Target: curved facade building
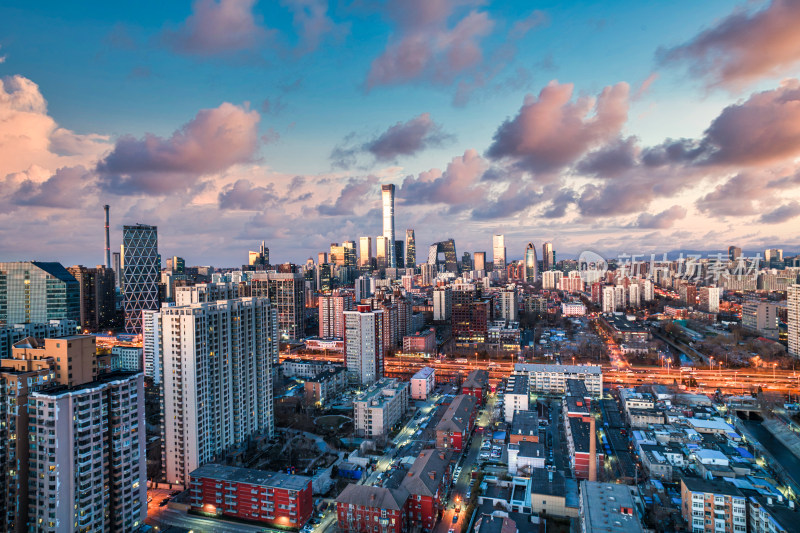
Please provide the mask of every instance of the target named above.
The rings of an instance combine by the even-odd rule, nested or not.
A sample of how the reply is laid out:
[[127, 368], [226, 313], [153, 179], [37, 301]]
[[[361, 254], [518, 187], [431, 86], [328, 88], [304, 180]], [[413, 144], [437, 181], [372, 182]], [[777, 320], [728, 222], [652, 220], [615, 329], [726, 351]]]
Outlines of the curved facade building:
[[[438, 242], [431, 245], [429, 249], [428, 260], [428, 264], [435, 266], [437, 273], [440, 265], [444, 265], [446, 271], [456, 273], [458, 272], [458, 267], [455, 244], [452, 238], [445, 241]], [[444, 258], [440, 259], [441, 254]]]
[[535, 247], [530, 241], [526, 248], [524, 261], [525, 277], [525, 281], [528, 283], [535, 283], [538, 276], [538, 261]]

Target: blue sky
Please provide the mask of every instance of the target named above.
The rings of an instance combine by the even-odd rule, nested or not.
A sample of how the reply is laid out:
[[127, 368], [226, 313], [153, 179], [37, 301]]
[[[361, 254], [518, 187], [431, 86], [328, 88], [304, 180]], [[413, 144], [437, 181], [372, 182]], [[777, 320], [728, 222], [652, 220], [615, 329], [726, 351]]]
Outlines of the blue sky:
[[[54, 123], [46, 137], [59, 127], [71, 133], [68, 153], [54, 153], [52, 136], [49, 151], [24, 153], [0, 167], [10, 214], [0, 218], [0, 242], [13, 258], [42, 257], [39, 245], [18, 240], [19, 221], [10, 213], [23, 206], [37, 218], [37, 227], [68, 227], [81, 247], [53, 241], [50, 250], [68, 262], [96, 263], [89, 250], [100, 238], [70, 225], [78, 219], [93, 224], [92, 206], [110, 202], [118, 224], [137, 221], [159, 224], [164, 254], [176, 253], [195, 263], [238, 264], [263, 233], [278, 257], [299, 262], [333, 242], [377, 233], [379, 221], [369, 214], [377, 205], [379, 183], [393, 181], [404, 192], [423, 191], [428, 197], [398, 213], [398, 227], [414, 227], [422, 241], [454, 235], [464, 251], [488, 249], [491, 232], [504, 231], [522, 256], [526, 241], [561, 240], [561, 249], [576, 252], [590, 244], [610, 254], [628, 247], [720, 246], [734, 238], [747, 248], [770, 244], [796, 246], [797, 185], [783, 186], [780, 196], [762, 195], [738, 210], [710, 194], [720, 187], [720, 195], [748, 190], [741, 184], [795, 176], [797, 153], [788, 150], [767, 158], [707, 157], [714, 164], [680, 161], [654, 167], [638, 163], [610, 177], [588, 169], [587, 157], [635, 135], [634, 159], [666, 146], [668, 139], [688, 139], [698, 146], [712, 143], [721, 154], [728, 136], [703, 136], [727, 106], [755, 104], [753, 94], [768, 93], [777, 101], [781, 80], [797, 77], [800, 49], [785, 58], [764, 34], [781, 40], [782, 22], [800, 22], [791, 2], [494, 2], [443, 0], [396, 2], [301, 0], [208, 0], [196, 2], [37, 2], [4, 2], [0, 14], [0, 77], [28, 79], [47, 106], [23, 110], [8, 96], [8, 113], [36, 112]], [[582, 123], [556, 147], [529, 146], [540, 116], [525, 130], [524, 101], [541, 102], [540, 90], [553, 83], [574, 85], [560, 111], [586, 99], [585, 108], [547, 133], [558, 138], [576, 116]], [[198, 162], [189, 148], [202, 141], [173, 136], [205, 110], [219, 109], [226, 101], [237, 109], [197, 123], [194, 132], [208, 126], [253, 128], [230, 140], [230, 152]], [[615, 178], [640, 186], [643, 173], [662, 184], [623, 209], [589, 207]], [[748, 63], [735, 32], [753, 50], [763, 44], [764, 68], [731, 73], [707, 68], [708, 64]], [[616, 115], [592, 125], [603, 90], [627, 83]], [[447, 171], [447, 163], [474, 149], [476, 175]], [[77, 205], [52, 200], [47, 194], [69, 182], [81, 188]], [[236, 189], [264, 199], [264, 205], [223, 201], [223, 193]], [[507, 119], [525, 131], [505, 144], [494, 141]], [[422, 187], [434, 168], [445, 173], [448, 183]], [[397, 74], [432, 49], [420, 72]], [[185, 231], [195, 230], [207, 245], [185, 246]], [[543, 153], [564, 149], [566, 155], [554, 163], [541, 163]], [[81, 166], [86, 172], [65, 173], [61, 182], [52, 179], [60, 170]], [[340, 200], [352, 199], [354, 208], [323, 209]], [[530, 209], [511, 204], [511, 198], [529, 198]], [[176, 144], [187, 150], [179, 163], [173, 158]], [[330, 156], [336, 148], [350, 157], [346, 162]], [[553, 216], [559, 191], [564, 215]], [[764, 220], [765, 210], [783, 207], [782, 211]], [[290, 186], [294, 176], [303, 176], [303, 187]], [[716, 233], [697, 234], [698, 222]], [[373, 144], [398, 124], [396, 134]], [[153, 150], [147, 136], [164, 141]], [[221, 19], [223, 10], [236, 13], [230, 21]], [[142, 159], [148, 175], [136, 173]], [[416, 40], [426, 43], [408, 54]], [[491, 208], [479, 214], [483, 199]]]

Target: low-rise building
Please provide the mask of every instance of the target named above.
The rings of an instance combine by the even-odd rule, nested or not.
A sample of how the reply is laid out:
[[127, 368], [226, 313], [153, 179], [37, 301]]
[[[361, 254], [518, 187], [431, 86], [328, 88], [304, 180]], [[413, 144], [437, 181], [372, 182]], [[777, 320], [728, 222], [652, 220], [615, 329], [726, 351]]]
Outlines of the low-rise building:
[[452, 450], [460, 452], [464, 447], [473, 427], [477, 410], [477, 401], [474, 396], [461, 394], [454, 397], [451, 403], [447, 408], [436, 428], [436, 449]]
[[286, 528], [300, 528], [307, 522], [313, 512], [312, 481], [310, 477], [249, 469], [217, 464], [206, 464], [193, 471], [190, 475], [190, 503], [192, 511], [217, 517], [224, 516], [261, 522], [272, 526]]
[[515, 413], [522, 411], [528, 411], [530, 408], [530, 395], [529, 391], [530, 387], [528, 376], [524, 374], [511, 374], [506, 385], [503, 410], [506, 423], [512, 422]]
[[400, 485], [410, 496], [407, 507], [407, 524], [412, 528], [417, 526], [426, 531], [433, 531], [440, 514], [445, 508], [445, 496], [451, 480], [451, 452], [429, 449], [421, 452], [403, 479]]
[[479, 405], [483, 405], [485, 397], [488, 392], [489, 386], [488, 381], [489, 375], [487, 370], [479, 369], [471, 371], [464, 382], [462, 384], [462, 394], [472, 395], [477, 399]]
[[509, 443], [514, 444], [522, 442], [539, 442], [539, 422], [537, 413], [534, 409], [533, 411], [518, 411], [514, 414], [511, 425], [511, 429], [509, 437]]
[[572, 465], [574, 477], [578, 479], [588, 479], [590, 476], [590, 463], [595, 460], [595, 466], [599, 472], [599, 467], [603, 462], [604, 455], [597, 451], [596, 440], [595, 443], [595, 457], [592, 457], [592, 439], [596, 439], [596, 435], [592, 431], [592, 424], [585, 422], [578, 418], [568, 417], [565, 423], [565, 430], [567, 441], [569, 454], [572, 460]]
[[345, 367], [332, 365], [315, 377], [306, 380], [304, 384], [304, 397], [307, 405], [314, 405], [323, 406], [341, 394], [346, 387], [348, 382]]
[[748, 513], [749, 517], [750, 533], [789, 533], [797, 530], [800, 525], [800, 513], [795, 507], [794, 502], [789, 503], [779, 502], [775, 498], [760, 496], [750, 496], [748, 499]]
[[389, 489], [384, 487], [356, 484], [351, 484], [346, 486], [336, 499], [337, 509], [337, 521], [338, 531], [346, 533], [364, 533], [376, 531], [383, 533], [403, 533], [408, 531], [406, 520], [407, 514], [408, 493], [404, 488]]
[[544, 443], [523, 441], [516, 444], [509, 444], [507, 448], [508, 458], [508, 473], [511, 475], [530, 475], [534, 469], [544, 469], [546, 460], [545, 448]]
[[597, 365], [569, 365], [519, 363], [515, 365], [515, 373], [523, 373], [528, 374], [531, 392], [565, 394], [568, 380], [573, 379], [583, 381], [588, 392], [594, 397], [602, 395], [603, 384], [602, 367]]
[[531, 488], [531, 509], [533, 513], [549, 516], [577, 518], [579, 514], [579, 505], [578, 485], [575, 479], [567, 479], [562, 472], [543, 469], [535, 469], [530, 472]]
[[603, 533], [607, 532], [628, 533], [644, 533], [632, 491], [636, 488], [621, 484], [582, 481], [580, 487], [580, 519], [581, 533]]
[[436, 336], [435, 329], [431, 328], [425, 329], [427, 330], [412, 334], [403, 336], [403, 353], [421, 353], [430, 354], [436, 352]]
[[689, 530], [693, 533], [710, 533], [718, 531], [733, 532], [747, 532], [747, 499], [738, 488], [724, 480], [720, 479], [707, 480], [702, 478], [684, 477], [681, 481], [681, 513], [683, 518], [689, 525]]
[[399, 421], [408, 409], [409, 397], [409, 384], [393, 378], [383, 378], [370, 386], [367, 390], [356, 397], [353, 402], [356, 433], [361, 436], [376, 437], [387, 435], [391, 427]]
[[424, 367], [415, 373], [410, 382], [411, 398], [417, 400], [426, 400], [428, 396], [435, 388], [435, 369], [432, 367]]

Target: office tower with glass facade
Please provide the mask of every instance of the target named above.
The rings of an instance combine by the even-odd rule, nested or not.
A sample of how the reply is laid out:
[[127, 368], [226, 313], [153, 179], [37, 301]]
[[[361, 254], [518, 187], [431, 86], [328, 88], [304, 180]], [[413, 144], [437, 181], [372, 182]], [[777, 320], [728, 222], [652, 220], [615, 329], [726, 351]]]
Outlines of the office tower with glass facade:
[[454, 273], [458, 273], [458, 264], [454, 240], [452, 238], [445, 241], [438, 242], [431, 245], [429, 249], [428, 260], [428, 264], [434, 266], [437, 273], [442, 265], [445, 271]]
[[148, 225], [139, 224], [123, 226], [123, 254], [122, 258], [123, 278], [123, 307], [125, 315], [125, 332], [133, 334], [142, 334], [142, 311], [149, 310], [157, 310], [159, 306], [159, 293], [158, 284], [160, 277], [160, 258], [158, 252], [158, 246], [157, 227]]
[[555, 253], [551, 242], [545, 242], [542, 247], [543, 260], [543, 270], [552, 270], [555, 266]]
[[80, 320], [80, 287], [76, 279], [60, 263], [50, 262], [26, 261], [28, 262], [0, 262], [0, 326], [34, 323], [47, 323], [51, 320]]
[[110, 269], [100, 266], [96, 268], [88, 268], [80, 265], [66, 268], [79, 284], [80, 300], [80, 321], [81, 327], [94, 331], [107, 328], [112, 326], [116, 315], [116, 297], [114, 272]]
[[504, 271], [506, 266], [506, 248], [504, 239], [504, 235], [497, 234], [493, 236], [493, 271]]
[[378, 236], [376, 239], [376, 263], [378, 269], [384, 269], [389, 268], [390, 254], [390, 250], [394, 250], [393, 246], [390, 246], [390, 242], [388, 238], [384, 236]]
[[369, 268], [371, 265], [373, 257], [374, 257], [372, 249], [372, 237], [366, 236], [364, 237], [360, 237], [359, 242], [360, 242], [359, 259], [359, 266], [363, 268]]
[[471, 254], [468, 252], [464, 252], [462, 256], [461, 266], [462, 272], [468, 272], [473, 270], [473, 263]]
[[383, 236], [387, 241], [387, 247], [386, 268], [397, 268], [396, 256], [394, 247], [395, 237], [394, 209], [395, 189], [395, 185], [390, 184], [386, 185], [382, 185], [383, 224]]
[[474, 252], [473, 261], [473, 270], [478, 271], [486, 271], [486, 252]]
[[404, 268], [405, 263], [404, 248], [404, 242], [400, 240], [394, 242], [395, 248], [395, 261], [398, 266], [397, 268]]
[[414, 229], [406, 229], [405, 256], [405, 264], [406, 268], [416, 268], [416, 256], [415, 233]]
[[528, 243], [525, 253], [524, 265], [525, 281], [532, 284], [535, 283], [538, 277], [538, 261], [535, 247], [532, 243]]
[[188, 487], [191, 472], [257, 434], [273, 435], [274, 429], [272, 366], [277, 362], [279, 344], [276, 312], [268, 299], [252, 297], [201, 303], [178, 307], [161, 308], [159, 333], [163, 368], [162, 401], [162, 470], [167, 482]]

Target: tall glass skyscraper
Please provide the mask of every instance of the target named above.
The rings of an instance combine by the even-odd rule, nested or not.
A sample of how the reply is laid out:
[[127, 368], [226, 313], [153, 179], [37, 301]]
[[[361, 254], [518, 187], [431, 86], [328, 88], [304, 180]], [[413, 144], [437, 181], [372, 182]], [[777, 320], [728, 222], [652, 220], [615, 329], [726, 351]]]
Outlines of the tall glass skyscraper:
[[553, 246], [551, 242], [545, 242], [543, 245], [542, 255], [543, 253], [543, 270], [552, 270], [555, 265], [554, 256]]
[[525, 281], [528, 283], [535, 283], [538, 276], [538, 261], [536, 251], [534, 246], [532, 243], [528, 243], [525, 253], [524, 267], [525, 269]]
[[415, 233], [413, 229], [407, 229], [406, 232], [405, 260], [405, 268], [416, 268], [416, 256], [415, 237]]
[[394, 206], [395, 184], [382, 185], [383, 221], [383, 236], [388, 240], [386, 263], [387, 268], [397, 268], [396, 256], [394, 248], [395, 236], [394, 211]]
[[504, 241], [504, 235], [493, 235], [493, 269], [496, 271], [501, 271], [505, 270], [506, 264], [506, 249]]
[[158, 285], [160, 274], [160, 261], [158, 251], [157, 227], [140, 224], [123, 227], [123, 260], [122, 264], [123, 296], [123, 307], [125, 315], [125, 329], [127, 333], [136, 334], [142, 334], [142, 311], [149, 310], [159, 310], [159, 296]]
[[47, 323], [51, 320], [62, 319], [80, 321], [80, 284], [60, 263], [31, 261], [27, 262], [0, 262], [0, 326], [29, 323]]

